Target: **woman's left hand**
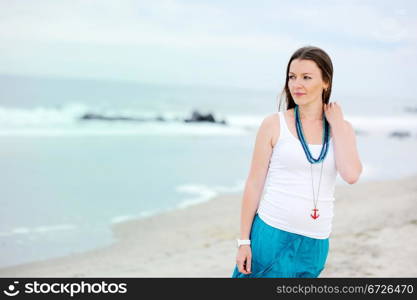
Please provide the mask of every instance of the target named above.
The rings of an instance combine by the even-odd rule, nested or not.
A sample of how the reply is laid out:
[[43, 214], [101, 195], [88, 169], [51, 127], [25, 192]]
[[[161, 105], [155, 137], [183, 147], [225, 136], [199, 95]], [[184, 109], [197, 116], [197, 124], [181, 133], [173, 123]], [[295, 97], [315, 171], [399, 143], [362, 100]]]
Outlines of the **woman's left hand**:
[[344, 123], [344, 119], [342, 110], [340, 105], [335, 102], [329, 102], [329, 104], [323, 104], [325, 116], [330, 125], [333, 126], [337, 124], [342, 124]]

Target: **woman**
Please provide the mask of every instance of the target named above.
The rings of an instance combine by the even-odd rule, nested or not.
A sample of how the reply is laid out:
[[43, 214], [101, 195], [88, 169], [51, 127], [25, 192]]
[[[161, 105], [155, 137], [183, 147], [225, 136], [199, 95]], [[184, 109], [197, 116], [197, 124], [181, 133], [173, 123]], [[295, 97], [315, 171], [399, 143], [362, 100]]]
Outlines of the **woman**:
[[[328, 253], [333, 213], [334, 191], [337, 172], [349, 185], [357, 182], [362, 171], [362, 165], [357, 151], [355, 133], [350, 123], [344, 119], [341, 107], [335, 102], [329, 103], [332, 85], [333, 67], [330, 57], [320, 48], [309, 46], [298, 49], [291, 57], [287, 66], [285, 87], [283, 93], [286, 97], [286, 110], [266, 117], [261, 124], [257, 134], [251, 167], [245, 187], [241, 210], [240, 236], [235, 268], [232, 277], [272, 277], [276, 278], [299, 277], [318, 277], [324, 268]], [[263, 199], [259, 201], [263, 192]]]

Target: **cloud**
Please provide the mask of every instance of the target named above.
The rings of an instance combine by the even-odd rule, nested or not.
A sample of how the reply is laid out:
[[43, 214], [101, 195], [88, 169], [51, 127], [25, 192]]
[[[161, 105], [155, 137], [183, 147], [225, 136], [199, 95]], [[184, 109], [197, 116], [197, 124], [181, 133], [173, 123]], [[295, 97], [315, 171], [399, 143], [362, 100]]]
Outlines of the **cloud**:
[[[226, 82], [245, 86], [276, 87], [287, 61], [292, 52], [299, 47], [309, 44], [321, 47], [327, 51], [334, 60], [339, 72], [352, 71], [352, 63], [391, 73], [402, 71], [406, 64], [416, 66], [414, 55], [417, 49], [417, 30], [415, 5], [413, 1], [316, 1], [204, 1], [157, 0], [153, 1], [112, 1], [108, 0], [34, 1], [0, 1], [0, 58], [1, 72], [20, 72], [41, 73], [48, 69], [50, 73], [75, 76], [78, 70], [80, 76], [118, 77], [128, 79], [145, 79], [165, 81], [177, 80], [218, 84]], [[391, 80], [385, 73], [381, 76]]]
[[[277, 39], [281, 36], [289, 37], [291, 32], [300, 33], [317, 32], [352, 36], [377, 40], [385, 42], [407, 40], [415, 40], [416, 36], [407, 31], [412, 19], [404, 15], [405, 9], [397, 8], [401, 13], [394, 15], [389, 11], [383, 11], [381, 7], [360, 2], [336, 1], [325, 2], [318, 6], [316, 2], [283, 2], [269, 1], [260, 5], [239, 3], [235, 6], [221, 2], [204, 2], [163, 0], [145, 1], [19, 1], [2, 2], [0, 17], [0, 37], [10, 39], [69, 41], [89, 43], [162, 44], [187, 45], [190, 38], [206, 45], [228, 45], [227, 38], [233, 38], [232, 43], [245, 46], [249, 36], [267, 36], [271, 39]], [[243, 42], [236, 42], [239, 38]]]

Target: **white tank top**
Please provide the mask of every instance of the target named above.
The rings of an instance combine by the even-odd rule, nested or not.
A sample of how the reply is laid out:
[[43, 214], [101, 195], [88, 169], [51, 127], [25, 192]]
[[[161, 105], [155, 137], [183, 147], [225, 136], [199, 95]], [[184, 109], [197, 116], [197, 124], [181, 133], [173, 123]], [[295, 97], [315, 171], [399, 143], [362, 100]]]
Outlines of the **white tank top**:
[[[323, 168], [319, 194], [317, 195], [319, 184], [321, 163], [312, 165], [313, 169], [313, 175], [314, 197], [318, 198], [317, 205], [319, 217], [315, 220], [310, 216], [314, 207], [313, 198], [313, 192], [310, 163], [307, 159], [299, 139], [290, 132], [282, 111], [277, 114], [280, 120], [280, 135], [276, 144], [273, 148], [265, 183], [263, 196], [259, 204], [257, 212], [262, 220], [271, 226], [290, 232], [295, 233], [313, 238], [322, 239], [328, 238], [331, 232], [333, 215], [335, 185], [337, 172], [334, 155], [332, 138], [330, 138], [328, 152], [323, 162]], [[309, 145], [308, 146], [314, 159], [319, 157], [322, 145]]]

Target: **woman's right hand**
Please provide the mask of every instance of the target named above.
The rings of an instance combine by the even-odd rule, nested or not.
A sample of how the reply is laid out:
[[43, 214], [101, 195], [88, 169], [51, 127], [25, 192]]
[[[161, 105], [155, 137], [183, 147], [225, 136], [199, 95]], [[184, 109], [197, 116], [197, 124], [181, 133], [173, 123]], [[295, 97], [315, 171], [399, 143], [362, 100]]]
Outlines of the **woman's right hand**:
[[240, 272], [244, 274], [250, 274], [251, 272], [251, 262], [252, 256], [251, 249], [250, 245], [241, 245], [238, 250], [236, 261], [238, 268], [239, 272]]

